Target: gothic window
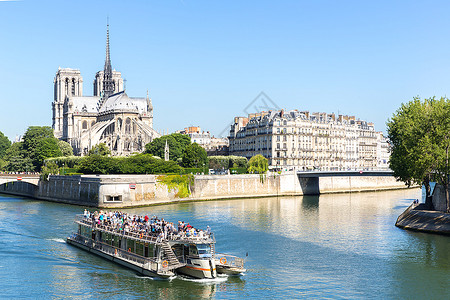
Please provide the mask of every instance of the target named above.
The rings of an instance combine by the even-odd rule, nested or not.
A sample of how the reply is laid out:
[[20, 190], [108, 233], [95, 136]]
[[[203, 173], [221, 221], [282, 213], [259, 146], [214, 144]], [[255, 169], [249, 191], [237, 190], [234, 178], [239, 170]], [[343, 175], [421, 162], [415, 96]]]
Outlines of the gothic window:
[[122, 129], [122, 119], [119, 118], [117, 121], [117, 127], [118, 131], [121, 131]]
[[84, 130], [87, 129], [87, 125], [88, 127], [87, 123], [88, 125], [87, 121], [83, 121], [82, 125], [82, 129]]
[[127, 118], [125, 122], [125, 133], [130, 134], [131, 134], [131, 119], [129, 118]]
[[92, 121], [91, 123], [91, 127], [94, 126], [95, 122], [96, 121]]
[[75, 95], [75, 80], [76, 79], [72, 78], [72, 84], [71, 88], [72, 92], [72, 95]]
[[69, 86], [69, 80], [67, 77], [65, 80], [65, 90], [66, 96], [68, 94]]

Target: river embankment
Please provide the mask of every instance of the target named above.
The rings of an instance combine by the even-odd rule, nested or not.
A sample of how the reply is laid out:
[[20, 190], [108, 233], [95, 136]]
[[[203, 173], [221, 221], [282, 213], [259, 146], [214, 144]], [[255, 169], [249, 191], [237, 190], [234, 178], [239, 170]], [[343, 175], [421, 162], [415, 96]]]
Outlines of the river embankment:
[[430, 233], [434, 233], [446, 235], [450, 235], [450, 214], [446, 213], [447, 209], [447, 203], [443, 186], [436, 184], [433, 189], [431, 196], [431, 202], [429, 207], [424, 203], [420, 204], [416, 203], [411, 204], [398, 218], [395, 225], [400, 228]]
[[413, 203], [399, 216], [397, 220], [395, 225], [400, 228], [417, 231], [447, 235], [450, 235], [450, 214], [439, 211], [435, 211], [427, 210], [425, 204], [419, 204], [417, 205]]
[[294, 172], [269, 175], [250, 174], [232, 175], [198, 175], [176, 178], [169, 182], [166, 175], [94, 175], [50, 176], [47, 181], [41, 180], [36, 184], [32, 182], [16, 181], [0, 184], [0, 193], [32, 197], [36, 199], [87, 206], [110, 208], [132, 207], [190, 201], [216, 200], [242, 198], [313, 195], [339, 193], [376, 191], [402, 189], [407, 187], [401, 182], [399, 182], [389, 173], [371, 174], [359, 174], [351, 176], [347, 174], [327, 175], [322, 177], [314, 174], [310, 177], [301, 176]]

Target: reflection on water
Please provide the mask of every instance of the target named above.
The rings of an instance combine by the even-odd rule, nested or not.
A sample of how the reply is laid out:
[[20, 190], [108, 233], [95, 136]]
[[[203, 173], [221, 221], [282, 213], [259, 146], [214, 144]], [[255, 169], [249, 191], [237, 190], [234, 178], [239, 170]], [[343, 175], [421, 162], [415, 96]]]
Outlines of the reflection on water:
[[175, 204], [171, 205], [128, 209], [132, 213], [155, 215], [173, 221], [184, 220], [200, 228], [210, 225], [217, 239], [216, 250], [242, 257], [248, 252], [246, 263], [247, 273], [241, 277], [231, 277], [215, 281], [195, 281], [178, 278], [168, 281], [151, 279], [64, 243], [64, 238], [74, 230], [73, 217], [85, 208], [0, 195], [0, 276], [7, 279], [0, 281], [0, 288], [3, 297], [58, 298], [110, 298], [114, 299], [153, 298], [175, 299], [224, 298], [230, 299], [261, 298], [450, 298], [450, 237], [404, 231], [393, 226], [397, 217], [415, 198], [420, 198], [420, 189], [385, 192], [342, 194], [315, 196], [248, 199]]

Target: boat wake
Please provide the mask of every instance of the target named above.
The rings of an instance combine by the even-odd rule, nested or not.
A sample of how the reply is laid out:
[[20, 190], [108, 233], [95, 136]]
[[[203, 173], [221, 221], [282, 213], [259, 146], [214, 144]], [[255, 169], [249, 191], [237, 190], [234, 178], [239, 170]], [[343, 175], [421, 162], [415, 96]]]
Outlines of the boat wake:
[[63, 239], [59, 238], [49, 238], [51, 239], [47, 239], [47, 240], [56, 242], [61, 243], [65, 243], [67, 242]]
[[224, 282], [228, 279], [228, 275], [222, 274], [218, 274], [216, 278], [210, 278], [198, 279], [184, 276], [180, 275], [176, 277], [179, 279], [185, 281], [195, 282], [200, 283], [211, 284]]
[[142, 276], [136, 275], [136, 278], [145, 279], [147, 279], [155, 281], [171, 281], [176, 278], [177, 278], [177, 276], [173, 276], [168, 278], [154, 277], [146, 276]]

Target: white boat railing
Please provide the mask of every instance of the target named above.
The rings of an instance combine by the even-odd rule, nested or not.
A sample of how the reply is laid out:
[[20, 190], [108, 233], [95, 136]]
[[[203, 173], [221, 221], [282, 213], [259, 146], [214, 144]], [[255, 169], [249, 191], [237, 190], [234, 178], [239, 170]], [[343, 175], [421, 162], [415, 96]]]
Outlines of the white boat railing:
[[70, 237], [75, 241], [88, 247], [102, 252], [108, 254], [113, 257], [117, 257], [143, 266], [144, 268], [146, 264], [152, 270], [157, 270], [157, 262], [156, 258], [146, 258], [141, 256], [118, 248], [104, 243], [103, 242], [95, 241], [95, 242], [91, 239], [85, 237], [78, 234], [74, 234]]
[[197, 244], [202, 243], [215, 243], [215, 238], [213, 232], [205, 236], [186, 236], [185, 233], [181, 234], [169, 234], [166, 239], [159, 237], [155, 235], [150, 235], [145, 232], [138, 232], [130, 231], [126, 229], [122, 229], [121, 225], [114, 226], [110, 226], [103, 224], [97, 224], [90, 219], [85, 217], [84, 215], [76, 215], [75, 222], [98, 229], [111, 233], [118, 234], [137, 239], [157, 244], [167, 241], [171, 241], [185, 243], [193, 243]]
[[215, 256], [215, 261], [216, 265], [220, 265], [229, 267], [244, 268], [244, 259], [231, 255], [219, 253], [216, 253]]

